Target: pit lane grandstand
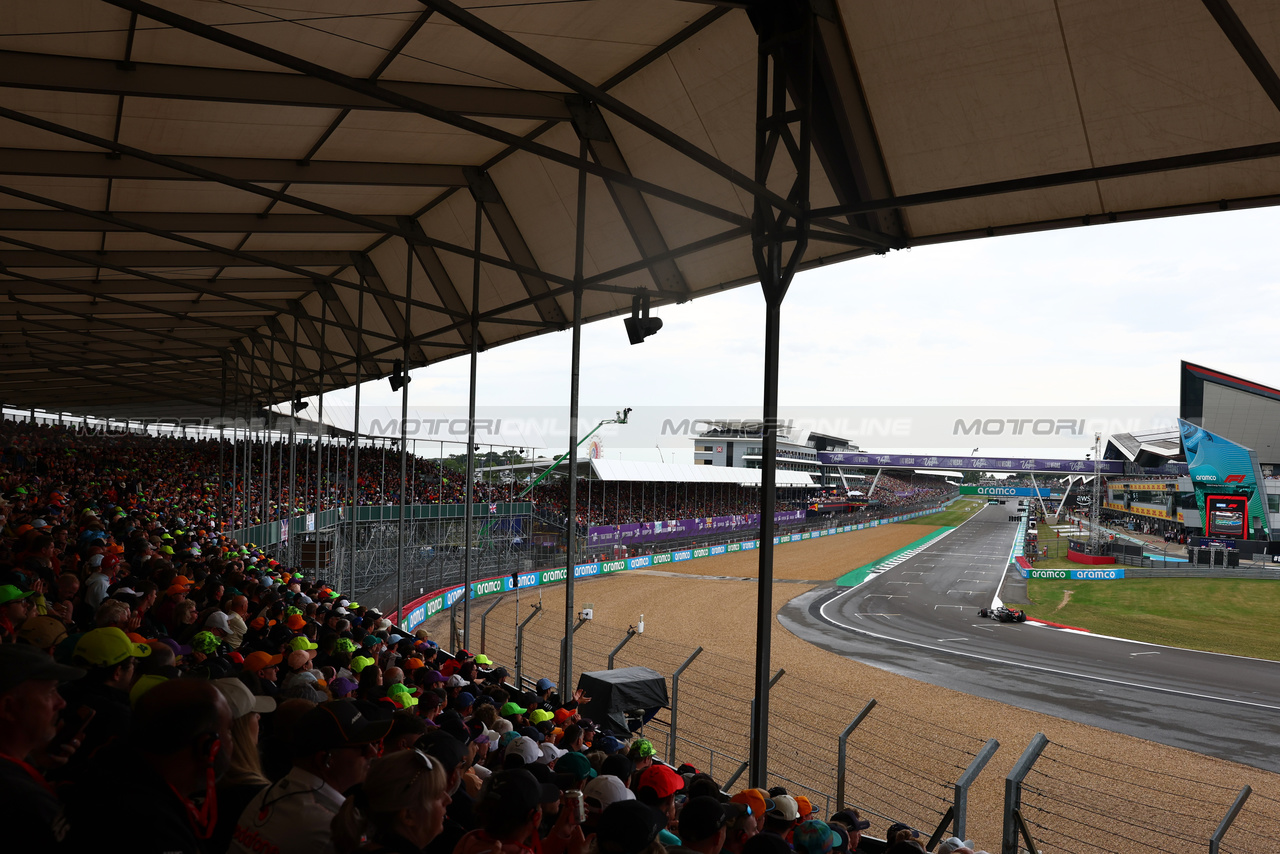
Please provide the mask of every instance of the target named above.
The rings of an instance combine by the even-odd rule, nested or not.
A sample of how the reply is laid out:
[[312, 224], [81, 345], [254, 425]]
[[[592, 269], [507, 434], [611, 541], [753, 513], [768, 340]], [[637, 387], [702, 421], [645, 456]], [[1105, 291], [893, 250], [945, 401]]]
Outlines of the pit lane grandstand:
[[[85, 3], [56, 1], [5, 7], [0, 116], [7, 146], [0, 161], [12, 207], [0, 212], [4, 402], [82, 416], [224, 418], [389, 375], [403, 387], [407, 371], [526, 337], [616, 317], [762, 279], [766, 306], [764, 419], [777, 419], [779, 309], [796, 270], [929, 243], [1276, 203], [1280, 90], [1268, 57], [1279, 11], [1263, 4], [1241, 19], [1226, 0], [1178, 7], [1044, 6], [1006, 17], [973, 10], [963, 26], [918, 26], [949, 15], [891, 4], [609, 2], [472, 8], [431, 0], [420, 9], [328, 3], [325, 26], [250, 6], [161, 7], [136, 0]], [[761, 450], [758, 633], [748, 779], [767, 783], [776, 436], [767, 434]], [[573, 668], [573, 572], [566, 583], [563, 680]], [[467, 476], [463, 525], [470, 534], [478, 493]], [[403, 555], [407, 515], [400, 511], [395, 538]], [[576, 478], [569, 479], [569, 516], [576, 510]]]

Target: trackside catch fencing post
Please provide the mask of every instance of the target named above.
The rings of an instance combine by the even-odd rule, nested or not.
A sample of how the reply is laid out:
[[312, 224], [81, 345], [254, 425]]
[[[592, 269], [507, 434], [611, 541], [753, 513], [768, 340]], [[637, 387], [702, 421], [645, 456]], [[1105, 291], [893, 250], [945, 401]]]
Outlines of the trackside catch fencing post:
[[1020, 835], [1032, 854], [1038, 854], [1034, 842], [1021, 812], [1022, 783], [1050, 741], [1043, 733], [1037, 733], [1006, 778], [1002, 843], [1001, 854], [1018, 854], [1018, 843]]
[[[757, 698], [753, 698], [750, 702], [751, 717], [749, 719], [750, 724], [749, 729], [749, 744], [755, 744], [755, 731], [754, 724], [758, 702]], [[785, 669], [779, 668], [778, 670], [767, 683], [767, 688], [771, 694], [772, 688], [776, 685], [778, 681], [785, 673]], [[748, 760], [748, 766], [751, 760]], [[765, 782], [762, 779], [761, 783]]]
[[543, 607], [540, 601], [533, 608], [529, 616], [518, 626], [516, 634], [516, 646], [515, 653], [516, 657], [515, 672], [515, 684], [522, 687], [522, 665], [524, 656], [523, 643], [523, 639], [524, 631], [528, 624], [541, 613]]
[[458, 650], [458, 627], [457, 612], [461, 602], [461, 596], [450, 608], [450, 652], [455, 654]]
[[[567, 649], [570, 639], [570, 635], [566, 635], [561, 638], [560, 645], [558, 673], [563, 674], [566, 681], [562, 685], [572, 687], [572, 677], [571, 668], [566, 668], [567, 660]], [[579, 616], [578, 622], [572, 628], [572, 634], [575, 634], [589, 621]]]
[[1219, 854], [1220, 844], [1253, 791], [1249, 785], [1245, 785], [1240, 791], [1232, 805], [1211, 837], [1209, 844], [1209, 854]]
[[629, 627], [626, 634], [616, 647], [608, 654], [608, 669], [614, 669], [614, 661], [617, 654], [630, 640], [638, 634], [634, 627]]
[[967, 798], [969, 789], [999, 747], [999, 742], [995, 739], [989, 739], [960, 776], [955, 784], [953, 804], [936, 829], [928, 849], [932, 850], [937, 841], [940, 841], [948, 823], [953, 823], [952, 834], [962, 839], [966, 838]]
[[481, 620], [480, 643], [480, 653], [486, 653], [487, 619], [490, 613], [504, 600], [505, 596], [500, 596], [482, 613]]
[[873, 697], [838, 737], [836, 784], [836, 811], [844, 810], [846, 791], [845, 775], [847, 760], [847, 740], [852, 733], [878, 703]]
[[671, 681], [670, 712], [670, 733], [668, 747], [668, 761], [673, 767], [677, 765], [676, 758], [676, 744], [677, 738], [679, 683], [681, 674], [686, 670], [703, 651], [703, 646], [698, 646], [695, 650], [674, 672]]

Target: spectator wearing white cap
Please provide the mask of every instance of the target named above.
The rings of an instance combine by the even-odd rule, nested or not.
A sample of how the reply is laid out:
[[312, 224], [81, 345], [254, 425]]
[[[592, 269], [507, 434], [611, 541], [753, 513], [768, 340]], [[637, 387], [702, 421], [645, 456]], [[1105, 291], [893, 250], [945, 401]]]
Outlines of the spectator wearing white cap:
[[271, 697], [254, 695], [244, 683], [235, 678], [220, 678], [212, 683], [228, 702], [232, 712], [231, 737], [234, 747], [229, 770], [217, 786], [218, 806], [218, 821], [210, 837], [210, 850], [225, 851], [231, 840], [237, 818], [251, 799], [270, 783], [263, 771], [259, 745], [260, 715], [275, 712], [277, 702]]

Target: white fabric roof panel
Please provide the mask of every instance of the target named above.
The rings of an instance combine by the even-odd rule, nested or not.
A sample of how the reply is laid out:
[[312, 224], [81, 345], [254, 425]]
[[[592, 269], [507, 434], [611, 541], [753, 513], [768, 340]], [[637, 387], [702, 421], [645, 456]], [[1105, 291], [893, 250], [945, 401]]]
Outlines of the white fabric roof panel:
[[[659, 482], [735, 484], [747, 486], [760, 486], [763, 470], [736, 467], [658, 463], [622, 460], [592, 459], [590, 463], [595, 477], [607, 482]], [[812, 477], [806, 473], [781, 469], [776, 472], [778, 487], [811, 487], [815, 485]]]
[[[264, 404], [354, 383], [358, 348], [362, 378], [385, 376], [404, 345], [406, 239], [414, 243], [410, 367], [469, 353], [476, 206], [482, 207], [479, 331], [484, 348], [568, 326], [575, 266], [580, 145], [589, 149], [583, 252], [587, 321], [625, 314], [637, 292], [667, 304], [755, 280], [750, 227], [755, 206], [758, 46], [784, 8], [814, 32], [808, 266], [944, 240], [1276, 202], [1280, 195], [1280, 4], [1259, 0], [1003, 0], [962, 5], [942, 0], [760, 0], [753, 4], [609, 0], [563, 3], [421, 0], [297, 0], [288, 7], [183, 0], [46, 0], [0, 4], [0, 348], [11, 370], [0, 382], [7, 403], [114, 414], [175, 414], [253, 396]], [[110, 336], [123, 378], [107, 389], [81, 356]], [[789, 190], [791, 162], [779, 156], [766, 183], [774, 195]], [[805, 73], [796, 65], [788, 91], [796, 107]], [[364, 336], [356, 326], [358, 288], [366, 292]]]

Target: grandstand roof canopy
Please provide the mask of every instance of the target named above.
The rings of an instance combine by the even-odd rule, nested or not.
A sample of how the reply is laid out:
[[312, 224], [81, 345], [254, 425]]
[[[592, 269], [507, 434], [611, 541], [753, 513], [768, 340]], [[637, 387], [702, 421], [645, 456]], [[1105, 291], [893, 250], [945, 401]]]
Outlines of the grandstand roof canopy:
[[276, 402], [389, 374], [407, 344], [411, 368], [470, 352], [473, 319], [482, 349], [568, 326], [574, 281], [582, 281], [587, 321], [628, 313], [636, 293], [673, 303], [757, 279], [750, 238], [756, 200], [787, 210], [785, 168], [764, 186], [756, 181], [757, 45], [801, 21], [814, 38], [789, 79], [813, 79], [808, 266], [918, 245], [1025, 231], [1275, 203], [1280, 196], [1280, 4], [1257, 0], [1025, 0], [959, 5], [943, 0], [841, 0], [516, 2], [421, 0], [299, 0], [283, 6], [194, 0], [44, 0], [0, 4], [0, 350], [5, 362], [0, 398], [8, 404], [116, 415], [212, 412], [222, 400]]
[[[717, 483], [760, 486], [763, 469], [705, 465], [669, 464], [620, 460], [592, 459], [590, 463], [595, 477], [605, 481], [698, 483]], [[778, 487], [814, 487], [813, 475], [804, 472], [779, 469], [776, 473]]]

